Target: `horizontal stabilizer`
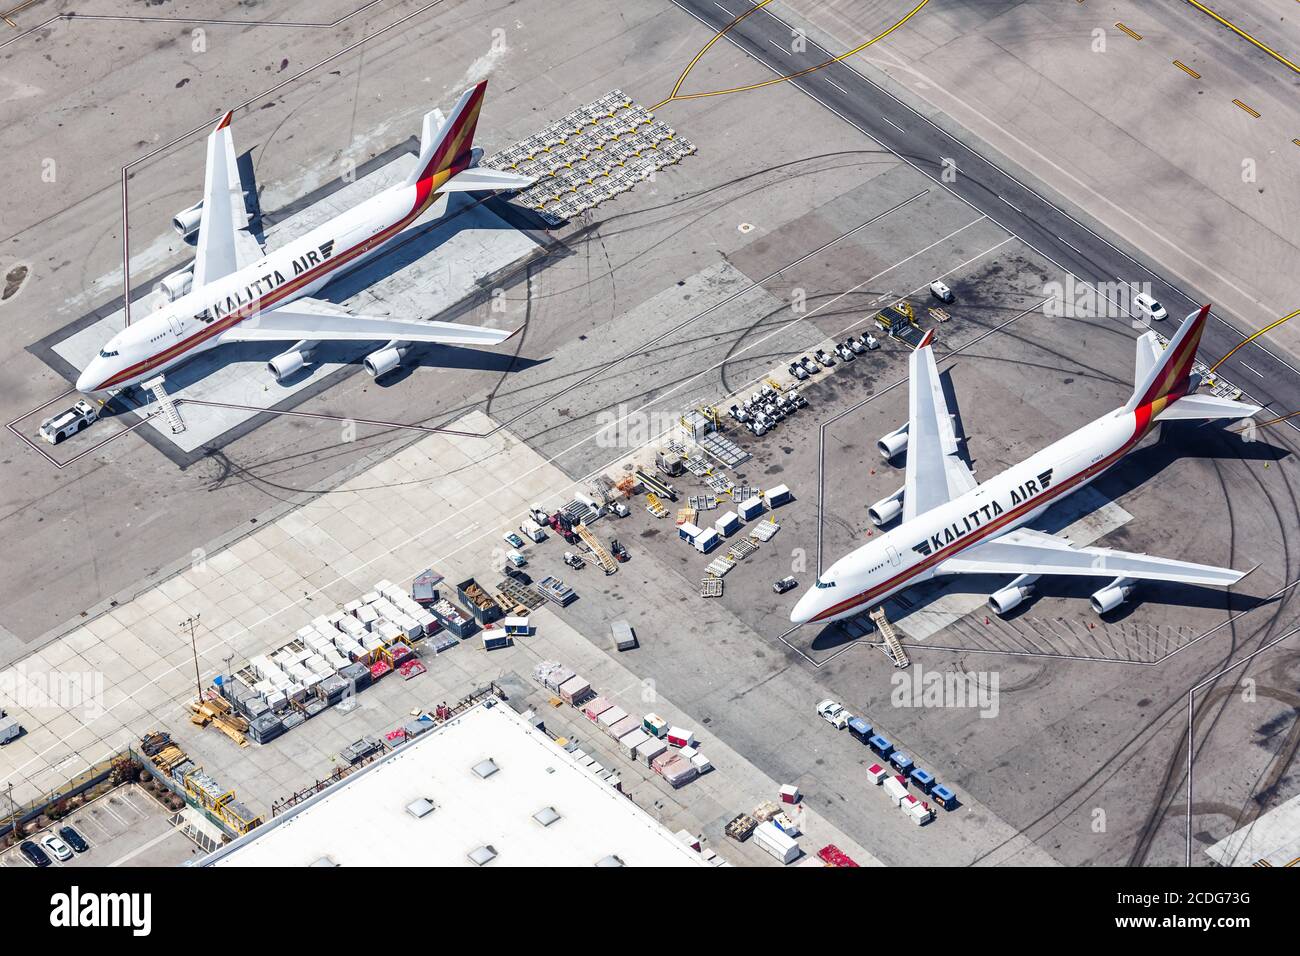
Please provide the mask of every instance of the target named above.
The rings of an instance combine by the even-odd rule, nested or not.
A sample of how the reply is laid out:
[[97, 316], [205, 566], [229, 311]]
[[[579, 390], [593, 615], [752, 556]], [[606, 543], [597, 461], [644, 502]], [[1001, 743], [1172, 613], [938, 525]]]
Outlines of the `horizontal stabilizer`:
[[1205, 420], [1224, 419], [1237, 420], [1251, 417], [1261, 410], [1260, 406], [1204, 394], [1190, 394], [1179, 399], [1161, 411], [1159, 418], [1163, 421], [1172, 419], [1191, 420]]
[[464, 171], [451, 178], [438, 189], [442, 192], [457, 192], [521, 190], [530, 186], [535, 182], [535, 178], [515, 173], [500, 171], [488, 168], [476, 167]]

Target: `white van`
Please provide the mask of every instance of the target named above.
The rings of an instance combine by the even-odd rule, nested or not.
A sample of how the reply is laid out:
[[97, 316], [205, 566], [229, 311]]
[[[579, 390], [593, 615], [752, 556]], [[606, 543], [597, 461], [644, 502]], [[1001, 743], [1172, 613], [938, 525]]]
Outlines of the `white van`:
[[935, 280], [930, 284], [929, 289], [934, 297], [945, 303], [951, 303], [955, 301], [955, 296], [949, 287], [943, 282], [939, 280]]

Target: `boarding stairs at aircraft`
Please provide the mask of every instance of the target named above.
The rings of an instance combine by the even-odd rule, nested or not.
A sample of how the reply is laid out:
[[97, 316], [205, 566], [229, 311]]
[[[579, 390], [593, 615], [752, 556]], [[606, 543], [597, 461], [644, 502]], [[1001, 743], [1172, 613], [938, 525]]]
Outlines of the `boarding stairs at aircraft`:
[[598, 563], [607, 575], [615, 573], [618, 569], [617, 564], [613, 557], [596, 536], [589, 531], [585, 525], [579, 524], [574, 526], [574, 530], [582, 541], [586, 543], [591, 550]]
[[164, 384], [165, 378], [162, 374], [143, 383], [143, 387], [152, 392], [170, 427], [173, 434], [179, 434], [185, 431], [186, 427], [173, 401], [166, 391]]
[[883, 646], [886, 653], [891, 659], [895, 667], [902, 668], [909, 666], [910, 661], [904, 648], [898, 639], [892, 624], [888, 619], [883, 606], [878, 606], [870, 611], [870, 618], [875, 624], [883, 640]]

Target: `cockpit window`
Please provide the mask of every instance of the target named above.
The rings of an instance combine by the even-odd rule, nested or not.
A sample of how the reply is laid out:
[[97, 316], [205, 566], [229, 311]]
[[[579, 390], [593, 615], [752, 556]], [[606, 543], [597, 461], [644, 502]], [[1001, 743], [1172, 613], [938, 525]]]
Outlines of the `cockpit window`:
[[826, 589], [833, 588], [836, 586], [834, 581], [819, 579], [816, 583], [816, 588], [821, 589]]
[[98, 353], [101, 358], [112, 358], [118, 356], [119, 352], [115, 350], [111, 351], [105, 348]]

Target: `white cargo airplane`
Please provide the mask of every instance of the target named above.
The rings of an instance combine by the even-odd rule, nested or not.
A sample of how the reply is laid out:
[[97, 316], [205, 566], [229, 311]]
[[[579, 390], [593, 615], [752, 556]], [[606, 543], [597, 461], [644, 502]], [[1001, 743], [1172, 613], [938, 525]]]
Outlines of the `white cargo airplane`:
[[512, 336], [512, 332], [444, 322], [403, 320], [355, 315], [310, 295], [334, 278], [375, 254], [403, 231], [444, 214], [449, 192], [518, 189], [531, 184], [531, 178], [471, 166], [477, 158], [472, 144], [487, 81], [465, 92], [445, 123], [436, 109], [424, 116], [419, 159], [409, 177], [269, 255], [251, 233], [227, 113], [209, 135], [203, 200], [175, 216], [172, 224], [183, 237], [198, 233], [194, 265], [163, 280], [163, 292], [172, 300], [113, 336], [79, 376], [76, 389], [86, 394], [110, 394], [150, 378], [206, 350], [226, 343], [290, 341], [297, 343], [267, 363], [277, 382], [304, 368], [317, 344], [329, 341], [375, 341], [388, 343], [365, 358], [366, 371], [377, 377], [399, 366], [412, 342], [491, 347]]
[[1173, 581], [1199, 585], [1230, 586], [1245, 575], [1241, 571], [1095, 547], [1076, 547], [1061, 537], [1020, 527], [1040, 515], [1050, 504], [1092, 481], [1131, 450], [1161, 419], [1241, 419], [1255, 414], [1260, 407], [1194, 392], [1200, 383], [1191, 370], [1210, 307], [1206, 305], [1184, 322], [1164, 351], [1151, 330], [1137, 338], [1136, 386], [1130, 401], [981, 485], [961, 457], [931, 345], [933, 332], [928, 332], [910, 358], [909, 422], [881, 438], [877, 446], [886, 461], [907, 450], [905, 486], [868, 509], [872, 521], [881, 527], [902, 514], [901, 524], [831, 565], [797, 603], [790, 617], [792, 623], [829, 622], [855, 615], [907, 587], [946, 574], [1011, 574], [1016, 578], [988, 598], [994, 612], [1006, 614], [1027, 598], [1040, 575], [1077, 575], [1113, 579], [1090, 598], [1097, 614], [1109, 612], [1129, 598], [1137, 580]]

